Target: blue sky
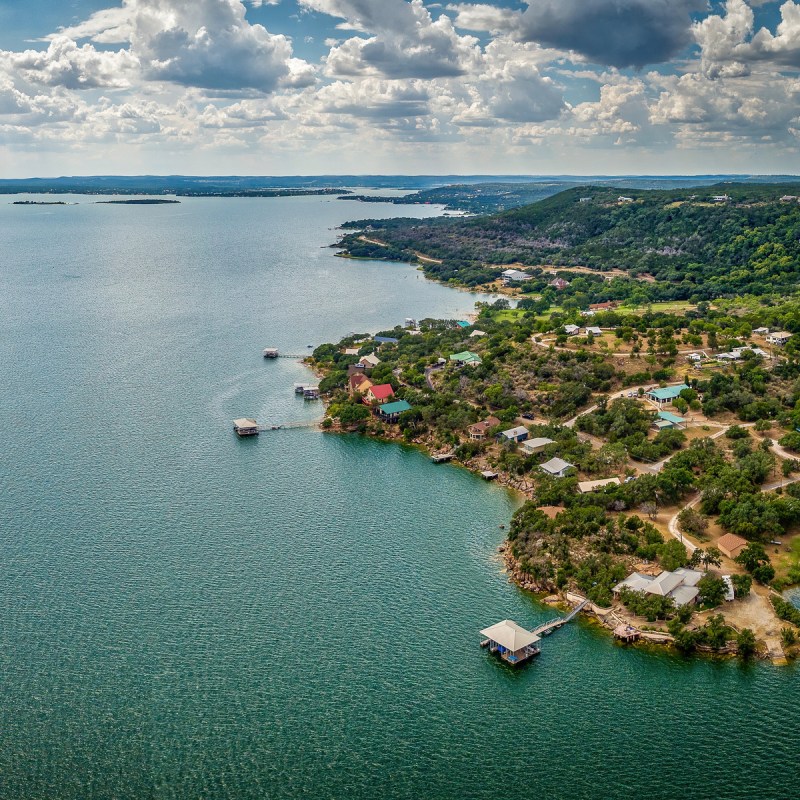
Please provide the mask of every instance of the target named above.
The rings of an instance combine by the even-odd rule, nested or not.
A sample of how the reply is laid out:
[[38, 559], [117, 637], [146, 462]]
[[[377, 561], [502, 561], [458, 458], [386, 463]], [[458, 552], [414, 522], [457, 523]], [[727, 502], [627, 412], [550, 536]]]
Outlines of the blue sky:
[[796, 172], [800, 130], [800, 1], [738, 0], [501, 0], [480, 3], [395, 0], [0, 0], [0, 175], [5, 176], [154, 172], [276, 174], [355, 172], [600, 174], [623, 173]]

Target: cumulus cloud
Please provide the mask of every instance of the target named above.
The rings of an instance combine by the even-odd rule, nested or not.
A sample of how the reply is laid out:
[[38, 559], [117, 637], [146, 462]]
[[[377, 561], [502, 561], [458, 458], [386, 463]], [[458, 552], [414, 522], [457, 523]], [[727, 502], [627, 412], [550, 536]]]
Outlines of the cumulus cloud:
[[695, 25], [695, 36], [702, 49], [704, 59], [711, 65], [750, 64], [758, 62], [768, 62], [781, 67], [800, 69], [800, 3], [788, 0], [780, 6], [781, 18], [774, 33], [763, 27], [753, 34], [754, 22], [753, 12], [743, 0], [726, 0], [723, 16], [712, 15]]
[[691, 41], [691, 13], [705, 8], [705, 0], [536, 0], [522, 13], [518, 37], [578, 53], [593, 62], [616, 67], [637, 67], [666, 61], [684, 49]]
[[146, 79], [168, 81], [187, 86], [218, 90], [252, 89], [265, 92], [272, 92], [285, 81], [294, 86], [307, 85], [314, 80], [313, 69], [293, 58], [292, 45], [287, 36], [271, 33], [261, 25], [250, 23], [246, 18], [246, 10], [241, 0], [123, 0], [123, 7], [98, 11], [82, 23], [62, 30], [53, 40], [88, 38], [97, 43], [129, 42], [131, 55], [136, 58]]
[[351, 29], [373, 34], [369, 38], [353, 37], [332, 48], [327, 58], [327, 71], [337, 77], [367, 75], [397, 79], [402, 78], [431, 78], [463, 75], [480, 60], [480, 50], [477, 39], [471, 36], [460, 36], [455, 30], [449, 17], [443, 14], [434, 19], [421, 0], [397, 0], [388, 4], [382, 0], [298, 0], [303, 6], [344, 20]]
[[138, 67], [138, 61], [128, 50], [110, 51], [97, 51], [90, 43], [80, 47], [72, 40], [64, 36], [59, 36], [51, 40], [46, 51], [0, 52], [0, 62], [30, 82], [51, 86], [61, 86], [71, 89], [89, 89], [103, 87], [122, 87], [128, 85], [130, 73]]

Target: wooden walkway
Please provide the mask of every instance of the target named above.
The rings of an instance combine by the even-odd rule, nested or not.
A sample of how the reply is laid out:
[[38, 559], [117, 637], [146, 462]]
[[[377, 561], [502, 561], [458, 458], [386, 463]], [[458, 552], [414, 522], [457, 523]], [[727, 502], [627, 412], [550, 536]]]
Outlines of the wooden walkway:
[[315, 419], [315, 420], [291, 422], [287, 423], [268, 425], [258, 425], [259, 432], [268, 432], [287, 429], [310, 428], [315, 428], [319, 426], [321, 419]]
[[539, 636], [545, 636], [569, 622], [589, 603], [589, 599], [584, 599], [568, 614], [564, 617], [560, 617], [543, 624], [531, 632]]

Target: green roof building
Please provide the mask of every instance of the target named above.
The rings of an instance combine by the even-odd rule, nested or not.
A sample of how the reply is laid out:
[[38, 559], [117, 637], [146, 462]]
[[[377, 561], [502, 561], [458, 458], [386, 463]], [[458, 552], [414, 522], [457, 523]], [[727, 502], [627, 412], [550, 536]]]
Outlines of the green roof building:
[[449, 356], [450, 361], [463, 365], [464, 364], [479, 365], [482, 363], [480, 358], [476, 353], [469, 351], [464, 351]]
[[412, 406], [405, 400], [400, 400], [384, 404], [378, 407], [378, 412], [382, 419], [386, 421], [396, 421], [401, 413], [411, 410]]

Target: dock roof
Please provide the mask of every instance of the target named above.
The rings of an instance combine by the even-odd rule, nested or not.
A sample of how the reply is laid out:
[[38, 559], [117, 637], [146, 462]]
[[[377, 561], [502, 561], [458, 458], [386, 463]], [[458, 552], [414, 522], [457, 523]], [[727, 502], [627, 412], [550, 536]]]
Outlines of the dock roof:
[[256, 420], [251, 418], [238, 418], [233, 421], [234, 426], [237, 428], [254, 428], [259, 426]]
[[504, 620], [496, 624], [480, 631], [482, 635], [513, 652], [517, 651], [540, 640], [539, 636], [523, 628], [512, 620]]

